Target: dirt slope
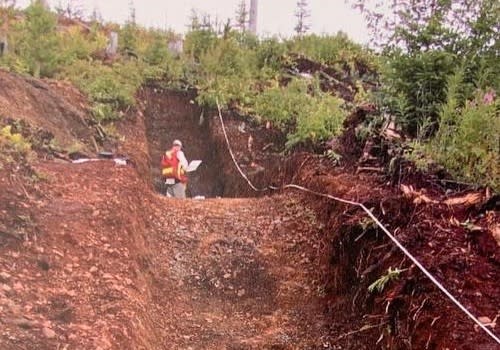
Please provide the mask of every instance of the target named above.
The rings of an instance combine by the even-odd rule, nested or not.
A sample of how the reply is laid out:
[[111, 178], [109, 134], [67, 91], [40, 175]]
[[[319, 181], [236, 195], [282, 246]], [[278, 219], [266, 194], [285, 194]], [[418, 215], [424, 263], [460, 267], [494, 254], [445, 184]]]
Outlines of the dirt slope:
[[[72, 349], [145, 349], [154, 348], [154, 331], [148, 318], [147, 306], [150, 302], [146, 265], [148, 252], [145, 241], [145, 233], [148, 227], [148, 196], [139, 197], [138, 193], [148, 193], [147, 189], [136, 175], [132, 168], [117, 168], [111, 161], [98, 164], [67, 165], [51, 163], [38, 165], [35, 170], [45, 177], [38, 196], [25, 199], [24, 206], [30, 213], [24, 220], [29, 222], [31, 229], [21, 241], [0, 235], [0, 318], [2, 325], [0, 329], [0, 349], [54, 349], [67, 346]], [[7, 201], [13, 200], [4, 194], [1, 199]]]
[[319, 233], [315, 214], [303, 206], [298, 198], [291, 196], [245, 200], [176, 201], [148, 192], [132, 167], [118, 167], [108, 161], [78, 165], [49, 164], [37, 167], [49, 178], [42, 188], [44, 194], [36, 203], [37, 209], [31, 220], [36, 227], [36, 237], [30, 237], [26, 242], [3, 241], [0, 269], [2, 273], [0, 299], [2, 327], [0, 338], [0, 349], [53, 349], [59, 347], [93, 349], [268, 349], [319, 348], [328, 343], [328, 322], [322, 315], [322, 289], [319, 280], [319, 248], [315, 243]]
[[92, 129], [87, 122], [88, 115], [86, 98], [75, 88], [68, 83], [44, 80], [44, 81], [13, 74], [0, 69], [0, 122], [4, 120], [13, 120], [24, 123], [28, 130], [20, 130], [27, 134], [34, 134], [41, 133], [40, 137], [44, 138], [46, 142], [52, 142], [51, 146], [56, 149], [84, 152], [95, 152]]

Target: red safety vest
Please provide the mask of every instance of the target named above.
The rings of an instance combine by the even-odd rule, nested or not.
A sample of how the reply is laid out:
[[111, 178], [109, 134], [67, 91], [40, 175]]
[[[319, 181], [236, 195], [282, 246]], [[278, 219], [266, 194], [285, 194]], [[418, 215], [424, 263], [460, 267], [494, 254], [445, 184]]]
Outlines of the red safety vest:
[[164, 153], [161, 160], [162, 174], [165, 178], [172, 178], [184, 183], [188, 182], [184, 169], [183, 169], [177, 156], [178, 150], [172, 149]]

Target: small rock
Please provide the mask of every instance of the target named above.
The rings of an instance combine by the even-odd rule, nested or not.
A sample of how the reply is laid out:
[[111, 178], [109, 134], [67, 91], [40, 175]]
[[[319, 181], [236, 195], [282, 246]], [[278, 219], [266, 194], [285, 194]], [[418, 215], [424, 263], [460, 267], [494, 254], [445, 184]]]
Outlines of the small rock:
[[94, 273], [98, 271], [98, 268], [96, 266], [92, 266], [94, 267], [91, 267], [89, 271], [91, 272], [89, 273]]
[[37, 322], [29, 320], [23, 317], [19, 318], [16, 318], [8, 320], [7, 321], [7, 322], [17, 326], [24, 329], [28, 329], [36, 327], [38, 325]]
[[5, 272], [1, 272], [0, 275], [0, 282], [6, 282], [10, 280], [11, 276], [11, 275]]
[[240, 297], [244, 296], [246, 293], [245, 289], [240, 289], [239, 291], [238, 289], [237, 295]]
[[38, 267], [43, 270], [46, 271], [48, 271], [50, 269], [50, 265], [48, 261], [44, 259], [39, 259], [37, 262]]
[[1, 287], [2, 290], [6, 292], [10, 292], [12, 289], [11, 287], [5, 284], [4, 283]]
[[53, 249], [52, 252], [56, 255], [61, 258], [64, 258], [65, 255], [63, 255], [65, 254], [55, 249]]
[[486, 316], [481, 316], [483, 317], [478, 317], [478, 319], [481, 323], [486, 324], [488, 324], [492, 322], [490, 318]]
[[47, 338], [50, 339], [52, 339], [56, 337], [56, 333], [51, 329], [47, 327], [44, 327], [42, 330], [43, 335]]

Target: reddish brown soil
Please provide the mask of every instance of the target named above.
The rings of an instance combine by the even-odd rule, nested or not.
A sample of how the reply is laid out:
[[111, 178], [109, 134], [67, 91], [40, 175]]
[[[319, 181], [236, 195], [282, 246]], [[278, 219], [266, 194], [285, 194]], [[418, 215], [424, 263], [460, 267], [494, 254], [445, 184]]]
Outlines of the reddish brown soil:
[[[82, 94], [69, 84], [62, 82], [37, 80], [8, 73], [0, 69], [0, 121], [13, 120], [29, 125], [29, 130], [19, 130], [26, 134], [31, 134], [43, 139], [55, 149], [64, 149], [72, 151], [78, 151], [86, 153], [95, 152], [92, 129], [88, 124], [87, 103]], [[49, 147], [45, 147], [46, 152]]]
[[0, 268], [3, 274], [0, 295], [3, 327], [0, 340], [1, 349], [50, 349], [60, 347], [95, 349], [185, 348], [202, 349], [284, 349], [299, 345], [303, 348], [321, 348], [329, 339], [327, 320], [322, 314], [323, 289], [319, 281], [319, 247], [315, 245], [318, 230], [314, 212], [302, 206], [299, 198], [288, 196], [248, 200], [175, 201], [153, 194], [144, 186], [132, 167], [115, 167], [111, 161], [78, 165], [48, 164], [36, 168], [49, 179], [41, 187], [43, 195], [25, 205], [32, 209], [33, 235], [22, 242], [3, 238]]
[[[256, 198], [194, 200], [172, 201], [152, 191], [151, 180], [161, 149], [175, 136], [185, 140], [187, 157], [210, 160], [190, 184], [203, 195], [250, 196], [247, 185], [235, 175], [214, 114], [206, 114], [209, 128], [196, 129], [200, 110], [189, 102], [190, 95], [147, 89], [142, 92], [143, 105], [120, 126], [126, 140], [117, 150], [130, 156], [133, 164], [119, 167], [110, 161], [81, 164], [47, 162], [1, 163], [0, 173], [0, 349], [381, 349], [496, 349], [495, 343], [481, 332], [416, 269], [358, 209], [293, 191]], [[348, 168], [335, 168], [327, 159], [304, 153], [285, 158], [279, 155], [279, 139], [273, 131], [246, 124], [241, 128], [242, 119], [225, 116], [238, 161], [258, 184], [292, 182], [364, 203], [474, 314], [494, 320], [500, 310], [500, 278], [499, 247], [493, 233], [498, 232], [498, 207], [482, 208], [486, 195], [475, 205], [446, 205], [443, 201], [454, 194], [445, 195], [437, 189], [420, 188], [422, 181], [407, 174], [402, 181], [416, 187], [407, 197], [398, 189], [386, 185], [386, 177], [370, 173], [355, 174]], [[381, 293], [369, 293], [367, 287], [391, 267], [405, 269], [398, 280], [390, 281]], [[71, 133], [63, 136], [69, 145], [74, 139]], [[223, 190], [212, 189], [221, 178]], [[254, 139], [252, 148], [248, 147], [249, 135]], [[434, 202], [422, 202], [423, 195]], [[47, 112], [38, 121], [51, 117]]]

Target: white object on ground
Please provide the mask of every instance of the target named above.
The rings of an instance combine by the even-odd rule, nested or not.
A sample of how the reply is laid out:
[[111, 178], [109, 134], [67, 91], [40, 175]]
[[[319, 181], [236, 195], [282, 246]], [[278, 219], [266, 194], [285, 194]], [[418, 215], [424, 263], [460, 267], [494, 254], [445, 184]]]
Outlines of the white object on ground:
[[[92, 158], [83, 158], [75, 160], [74, 161], [73, 159], [72, 164], [81, 164], [91, 162], [105, 161], [109, 161], [111, 159]], [[113, 158], [114, 163], [119, 166], [125, 166], [128, 164], [126, 159], [120, 158]]]
[[75, 164], [80, 164], [90, 162], [100, 161], [103, 159], [93, 159], [83, 158], [81, 159], [73, 160], [72, 163]]

